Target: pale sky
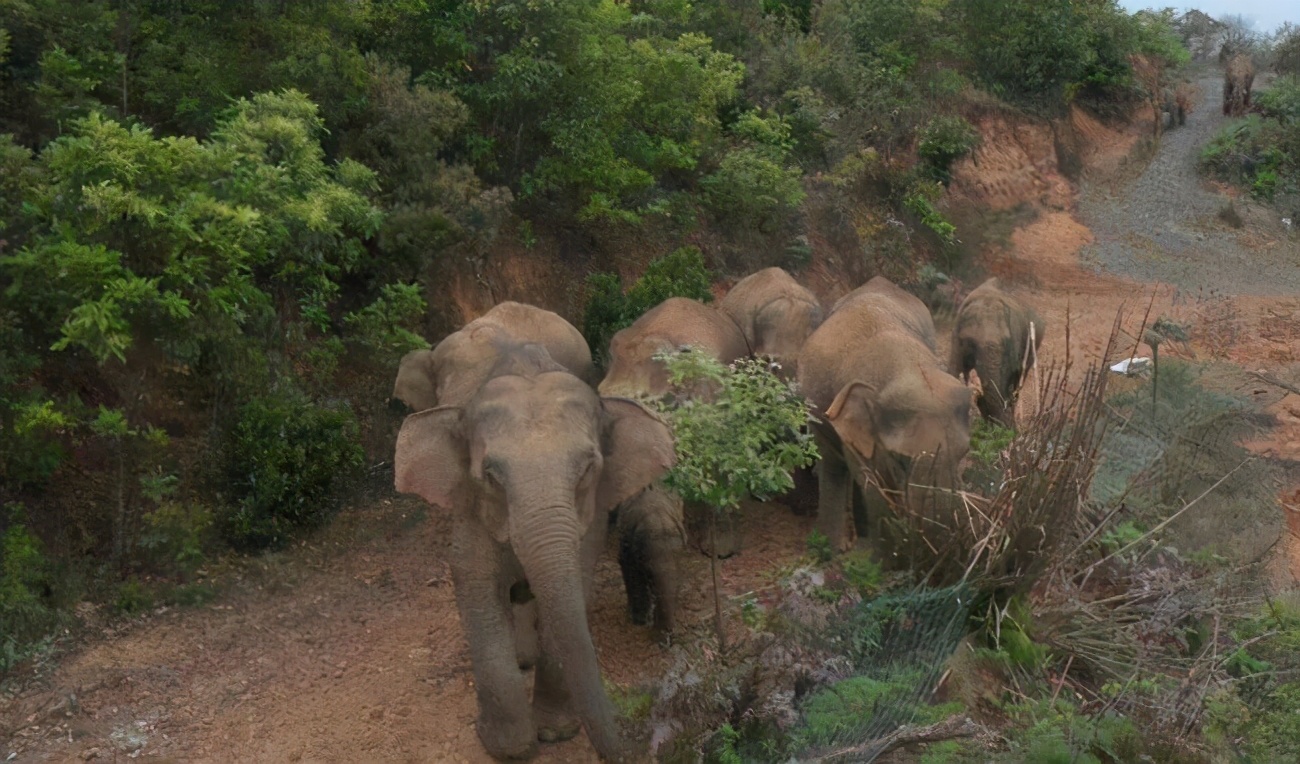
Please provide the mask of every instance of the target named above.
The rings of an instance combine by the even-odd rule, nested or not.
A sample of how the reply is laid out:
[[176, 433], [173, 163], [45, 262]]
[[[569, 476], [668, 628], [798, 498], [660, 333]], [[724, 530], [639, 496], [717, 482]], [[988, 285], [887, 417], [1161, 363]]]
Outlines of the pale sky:
[[1285, 21], [1300, 24], [1300, 0], [1206, 0], [1188, 5], [1175, 2], [1154, 2], [1150, 0], [1120, 0], [1120, 4], [1130, 11], [1148, 8], [1176, 7], [1180, 13], [1190, 8], [1196, 8], [1217, 19], [1225, 15], [1239, 15], [1254, 23], [1255, 31], [1270, 33]]

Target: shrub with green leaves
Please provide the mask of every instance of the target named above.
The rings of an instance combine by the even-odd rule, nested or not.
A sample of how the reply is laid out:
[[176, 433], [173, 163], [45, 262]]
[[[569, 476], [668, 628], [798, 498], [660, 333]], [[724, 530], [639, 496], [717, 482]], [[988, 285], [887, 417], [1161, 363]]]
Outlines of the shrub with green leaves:
[[958, 160], [965, 156], [978, 145], [980, 138], [979, 134], [972, 125], [960, 116], [941, 116], [931, 122], [920, 133], [917, 151], [926, 173], [935, 180], [947, 184], [951, 178], [951, 166]]
[[700, 502], [719, 510], [734, 510], [746, 496], [764, 499], [793, 489], [792, 470], [812, 465], [818, 454], [808, 424], [812, 420], [806, 401], [786, 382], [774, 375], [765, 360], [744, 359], [725, 367], [703, 351], [693, 349], [657, 357], [668, 367], [670, 385], [694, 387], [703, 384], [715, 389], [709, 400], [689, 399], [662, 404], [673, 428], [678, 462], [666, 476], [666, 483], [688, 501]]
[[1202, 172], [1248, 189], [1257, 198], [1278, 203], [1285, 199], [1296, 205], [1300, 194], [1300, 77], [1280, 77], [1268, 88], [1257, 93], [1255, 99], [1263, 114], [1251, 114], [1226, 126], [1202, 151], [1200, 165]]
[[322, 406], [295, 395], [281, 394], [255, 400], [242, 407], [228, 435], [224, 451], [222, 475], [229, 508], [223, 522], [225, 537], [238, 549], [256, 549], [282, 547], [296, 530], [318, 527], [339, 506], [339, 492], [362, 466], [363, 457], [357, 421], [347, 406]]
[[39, 540], [26, 528], [22, 506], [10, 505], [3, 508], [7, 516], [4, 531], [0, 536], [0, 674], [27, 657], [62, 621], [62, 617], [49, 600], [50, 567]]

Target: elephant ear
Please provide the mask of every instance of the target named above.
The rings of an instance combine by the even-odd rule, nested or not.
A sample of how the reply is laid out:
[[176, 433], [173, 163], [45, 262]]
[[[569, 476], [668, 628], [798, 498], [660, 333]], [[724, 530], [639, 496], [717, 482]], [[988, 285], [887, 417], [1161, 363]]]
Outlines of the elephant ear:
[[468, 473], [468, 453], [461, 434], [462, 408], [445, 406], [427, 410], [408, 416], [404, 421], [397, 439], [395, 455], [395, 487], [398, 492], [417, 494], [433, 505], [451, 509]]
[[402, 358], [393, 391], [392, 397], [402, 401], [413, 410], [418, 412], [435, 407], [437, 403], [433, 357], [433, 350], [416, 350], [408, 353]]
[[605, 421], [602, 439], [604, 463], [596, 498], [598, 511], [608, 511], [631, 498], [666, 473], [675, 463], [675, 450], [671, 430], [663, 421], [637, 402], [624, 398], [602, 397]]
[[874, 456], [880, 435], [873, 413], [872, 399], [875, 391], [864, 382], [854, 381], [845, 386], [838, 394], [825, 414], [827, 420], [835, 430], [842, 442], [865, 460], [870, 460]]

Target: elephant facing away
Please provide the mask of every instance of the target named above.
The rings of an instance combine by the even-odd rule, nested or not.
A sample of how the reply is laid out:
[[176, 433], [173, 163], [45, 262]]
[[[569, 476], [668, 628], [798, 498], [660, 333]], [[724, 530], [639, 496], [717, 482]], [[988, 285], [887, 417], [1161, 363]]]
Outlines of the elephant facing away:
[[[670, 393], [667, 368], [653, 357], [662, 351], [674, 351], [688, 345], [698, 347], [725, 364], [749, 355], [749, 347], [734, 320], [718, 310], [688, 298], [671, 298], [652, 309], [611, 339], [609, 372], [599, 386], [600, 394], [633, 397], [659, 397]], [[632, 621], [641, 625], [652, 621], [657, 632], [665, 636], [675, 625], [678, 582], [677, 555], [684, 546], [685, 511], [680, 496], [659, 483], [618, 509], [620, 562]], [[717, 543], [713, 550], [722, 555], [734, 550], [734, 539]]]
[[496, 345], [502, 342], [539, 344], [545, 349], [553, 360], [583, 381], [594, 384], [596, 379], [589, 348], [581, 333], [562, 317], [550, 311], [517, 302], [506, 301], [495, 306], [486, 313], [445, 338], [432, 350], [411, 351], [402, 359], [392, 397], [400, 400], [416, 412], [439, 405], [455, 405], [467, 401], [485, 381], [497, 355]]
[[1255, 73], [1253, 63], [1247, 54], [1236, 53], [1229, 58], [1225, 67], [1223, 91], [1223, 114], [1231, 116], [1239, 116], [1245, 113], [1250, 105], [1251, 90]]
[[971, 390], [943, 370], [934, 348], [933, 324], [923, 303], [879, 276], [841, 300], [826, 321], [807, 339], [799, 366], [800, 388], [824, 421], [814, 430], [822, 457], [819, 467], [818, 527], [838, 551], [851, 547], [854, 532], [869, 536], [887, 554], [894, 552], [884, 543], [885, 519], [891, 510], [909, 512], [922, 518], [946, 507], [952, 494], [945, 490], [957, 485], [959, 465], [969, 449]]
[[[954, 327], [950, 372], [968, 383], [972, 369], [979, 375], [981, 390], [976, 402], [982, 415], [1009, 428], [1015, 428], [1014, 409], [1021, 383], [1032, 367], [1045, 330], [1045, 323], [1031, 308], [1002, 290], [999, 280], [992, 277], [972, 291], [963, 301], [958, 311]], [[1031, 325], [1035, 352], [1029, 352]]]
[[615, 334], [611, 339], [609, 351], [609, 368], [599, 387], [601, 394], [610, 395], [659, 397], [670, 392], [667, 368], [653, 356], [665, 351], [675, 351], [690, 345], [705, 351], [724, 364], [750, 355], [750, 348], [740, 328], [731, 317], [719, 310], [689, 298], [675, 297], [664, 301], [644, 314], [628, 327]]
[[[599, 397], [590, 386], [551, 360], [545, 350], [534, 344], [525, 349], [502, 348], [480, 388], [460, 405], [443, 405], [408, 416], [396, 440], [395, 487], [453, 512], [451, 566], [458, 608], [469, 644], [479, 710], [477, 733], [488, 752], [497, 758], [526, 758], [536, 753], [538, 742], [565, 739], [584, 727], [596, 751], [606, 760], [623, 760], [627, 754], [617, 729], [614, 709], [604, 689], [585, 610], [594, 563], [603, 546], [610, 510], [645, 488], [671, 467], [674, 456], [670, 429], [634, 401]], [[533, 623], [512, 623], [526, 611], [514, 603], [535, 600], [537, 654], [533, 695], [530, 704], [519, 659]]]
[[825, 313], [815, 295], [796, 281], [789, 273], [779, 267], [770, 267], [747, 276], [736, 284], [719, 303], [719, 309], [731, 317], [741, 329], [753, 355], [771, 357], [780, 364], [784, 377], [793, 378], [799, 353], [805, 340], [822, 322]]

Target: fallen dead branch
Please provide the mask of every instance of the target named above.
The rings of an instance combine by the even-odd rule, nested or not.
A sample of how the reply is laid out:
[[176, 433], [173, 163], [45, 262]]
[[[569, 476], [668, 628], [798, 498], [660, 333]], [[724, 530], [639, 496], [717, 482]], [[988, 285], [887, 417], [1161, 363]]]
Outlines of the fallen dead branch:
[[810, 761], [829, 764], [833, 762], [868, 762], [894, 749], [909, 745], [934, 743], [952, 739], [977, 737], [992, 740], [998, 737], [993, 731], [964, 715], [956, 715], [937, 723], [925, 726], [905, 725], [882, 738], [868, 744], [837, 750]]

